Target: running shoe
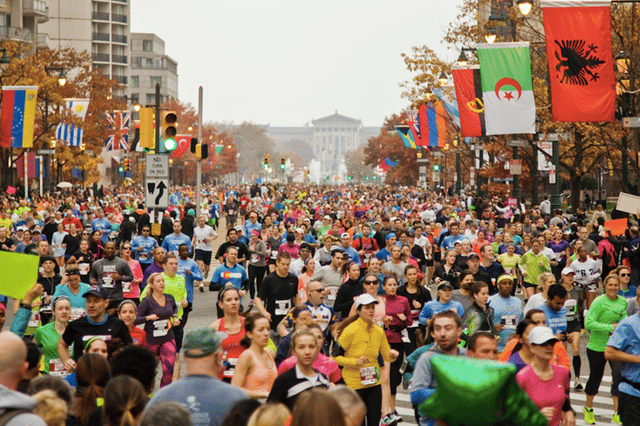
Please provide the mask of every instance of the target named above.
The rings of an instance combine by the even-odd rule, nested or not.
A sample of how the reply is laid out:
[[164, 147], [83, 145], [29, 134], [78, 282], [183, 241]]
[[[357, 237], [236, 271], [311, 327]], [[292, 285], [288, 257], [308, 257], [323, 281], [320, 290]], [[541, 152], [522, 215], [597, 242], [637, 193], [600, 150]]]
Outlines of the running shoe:
[[383, 417], [380, 422], [380, 426], [396, 426], [399, 421], [398, 420], [392, 413], [390, 413]]
[[402, 381], [402, 388], [406, 390], [409, 388], [411, 381], [406, 378], [404, 374], [403, 376]]
[[584, 415], [584, 419], [587, 424], [594, 425], [596, 424], [595, 416], [593, 410], [593, 408], [584, 407], [583, 411]]
[[200, 292], [204, 292], [205, 290], [204, 285], [205, 284], [201, 283], [199, 285], [199, 290]]
[[398, 422], [403, 422], [403, 418], [401, 417], [397, 411], [398, 410], [394, 410], [394, 413], [393, 411], [392, 416], [394, 416], [396, 418]]
[[620, 417], [621, 416], [617, 413], [614, 413], [613, 417], [612, 415], [612, 422], [616, 424], [622, 424]]
[[579, 390], [583, 390], [583, 385], [580, 383], [576, 381], [575, 385], [574, 390], [578, 391]]

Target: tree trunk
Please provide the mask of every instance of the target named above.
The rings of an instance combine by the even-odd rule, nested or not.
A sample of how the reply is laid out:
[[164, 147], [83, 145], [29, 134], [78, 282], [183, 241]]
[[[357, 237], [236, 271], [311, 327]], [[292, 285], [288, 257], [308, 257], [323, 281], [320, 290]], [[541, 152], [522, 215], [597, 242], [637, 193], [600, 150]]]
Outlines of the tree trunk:
[[570, 177], [571, 201], [572, 211], [576, 213], [576, 209], [580, 206], [580, 195], [581, 183], [582, 175], [577, 175], [572, 173]]

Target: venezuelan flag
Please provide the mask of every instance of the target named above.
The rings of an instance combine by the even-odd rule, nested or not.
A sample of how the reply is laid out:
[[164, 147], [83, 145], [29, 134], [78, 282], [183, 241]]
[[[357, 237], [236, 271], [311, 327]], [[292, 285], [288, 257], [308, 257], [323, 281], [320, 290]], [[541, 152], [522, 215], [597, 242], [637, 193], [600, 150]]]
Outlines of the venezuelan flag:
[[29, 148], [33, 147], [33, 138], [37, 97], [37, 86], [3, 86], [2, 104], [0, 116], [0, 146], [10, 148]]

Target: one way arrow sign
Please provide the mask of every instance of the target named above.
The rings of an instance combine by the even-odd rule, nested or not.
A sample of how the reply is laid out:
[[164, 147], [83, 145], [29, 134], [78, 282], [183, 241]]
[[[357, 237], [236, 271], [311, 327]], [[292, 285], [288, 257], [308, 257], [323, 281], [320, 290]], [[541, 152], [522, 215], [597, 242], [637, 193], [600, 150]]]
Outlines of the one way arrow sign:
[[169, 205], [168, 179], [147, 179], [145, 190], [145, 195], [146, 207], [151, 208], [167, 208]]

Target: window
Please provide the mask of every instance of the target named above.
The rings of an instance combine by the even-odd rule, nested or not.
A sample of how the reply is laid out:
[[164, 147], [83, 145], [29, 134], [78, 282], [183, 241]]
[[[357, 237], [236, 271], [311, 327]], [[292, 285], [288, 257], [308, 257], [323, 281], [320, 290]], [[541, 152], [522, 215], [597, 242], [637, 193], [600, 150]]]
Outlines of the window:
[[139, 87], [139, 76], [132, 76], [131, 79], [131, 87], [135, 88]]
[[132, 93], [131, 96], [131, 103], [135, 105], [135, 104], [139, 104], [139, 94], [137, 93]]
[[153, 40], [143, 40], [143, 51], [146, 52], [152, 52], [153, 50]]
[[157, 83], [158, 84], [161, 86], [162, 86], [162, 77], [155, 76], [157, 77], [152, 76], [151, 75], [150, 80], [151, 87], [155, 87]]
[[155, 104], [155, 94], [146, 94], [146, 98], [147, 98], [146, 104], [149, 105]]
[[153, 59], [151, 58], [146, 58], [146, 62], [145, 66], [150, 68], [153, 67]]

